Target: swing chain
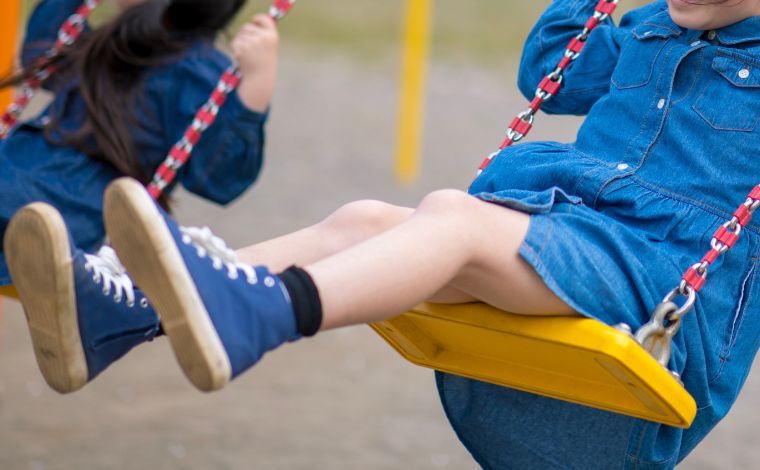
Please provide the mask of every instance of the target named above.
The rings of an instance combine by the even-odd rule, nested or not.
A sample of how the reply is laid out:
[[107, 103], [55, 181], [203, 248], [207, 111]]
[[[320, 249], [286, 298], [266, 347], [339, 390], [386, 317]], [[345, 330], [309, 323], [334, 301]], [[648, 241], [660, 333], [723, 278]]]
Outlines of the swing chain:
[[269, 10], [269, 14], [274, 20], [278, 21], [286, 16], [293, 7], [297, 0], [274, 0]]
[[[713, 236], [710, 242], [711, 249], [699, 262], [692, 265], [683, 276], [678, 286], [669, 292], [660, 304], [654, 310], [651, 320], [642, 326], [634, 335], [634, 339], [652, 355], [663, 367], [667, 367], [670, 356], [670, 342], [679, 329], [682, 319], [693, 307], [696, 302], [697, 293], [705, 284], [710, 266], [722, 255], [732, 248], [738, 240], [743, 229], [750, 221], [754, 213], [760, 206], [760, 185], [756, 185], [745, 200], [737, 209], [729, 220], [722, 224]], [[680, 296], [686, 297], [685, 302], [680, 307], [673, 301]], [[620, 331], [627, 331], [621, 326]], [[670, 372], [677, 377], [676, 372]]]
[[[151, 180], [147, 185], [147, 190], [153, 199], [158, 200], [164, 192], [176, 179], [180, 171], [189, 160], [194, 150], [200, 141], [205, 131], [214, 124], [222, 107], [223, 107], [231, 93], [236, 90], [243, 77], [237, 65], [232, 65], [224, 72], [208, 100], [199, 110], [181, 138], [170, 150], [164, 161], [157, 168]], [[275, 21], [279, 21], [285, 17], [295, 5], [296, 0], [273, 0], [268, 13]]]
[[[50, 64], [38, 71], [19, 85], [13, 102], [0, 117], [0, 140], [6, 138], [18, 123], [23, 113], [38, 90], [56, 70], [55, 66]], [[64, 22], [57, 34], [54, 46], [45, 53], [41, 61], [50, 61], [60, 54], [63, 49], [74, 44], [82, 34], [87, 20], [93, 11], [101, 4], [103, 0], [85, 0], [83, 4]]]
[[564, 81], [564, 74], [570, 65], [578, 58], [593, 30], [612, 15], [617, 7], [619, 0], [600, 0], [595, 7], [594, 13], [584, 25], [582, 31], [573, 38], [566, 47], [562, 58], [555, 69], [541, 81], [528, 108], [517, 116], [510, 124], [506, 132], [506, 136], [498, 150], [492, 153], [485, 158], [478, 169], [479, 176], [484, 170], [502, 150], [522, 140], [532, 128], [535, 114], [541, 109], [542, 105], [558, 93]]

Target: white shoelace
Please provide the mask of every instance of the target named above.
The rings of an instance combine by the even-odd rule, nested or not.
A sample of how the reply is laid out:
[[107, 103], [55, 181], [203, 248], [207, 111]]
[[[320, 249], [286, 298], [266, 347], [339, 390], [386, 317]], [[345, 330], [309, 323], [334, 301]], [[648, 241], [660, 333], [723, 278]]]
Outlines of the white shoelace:
[[254, 285], [258, 282], [257, 274], [252, 266], [239, 262], [236, 254], [232, 249], [228, 248], [225, 242], [220, 238], [215, 236], [208, 227], [199, 228], [195, 227], [179, 227], [183, 235], [182, 242], [188, 245], [192, 244], [196, 248], [197, 254], [200, 258], [210, 257], [212, 261], [214, 269], [218, 270], [227, 269], [227, 274], [230, 279], [235, 280], [239, 278], [239, 272], [241, 271], [245, 274], [247, 283]]
[[[119, 304], [126, 295], [127, 300], [126, 305], [131, 308], [135, 305], [135, 288], [132, 281], [114, 250], [108, 246], [104, 246], [95, 254], [85, 254], [85, 271], [93, 273], [93, 281], [103, 285], [103, 294], [109, 296], [113, 290], [114, 301]], [[147, 308], [148, 302], [146, 298], [142, 298], [140, 303], [143, 308]]]

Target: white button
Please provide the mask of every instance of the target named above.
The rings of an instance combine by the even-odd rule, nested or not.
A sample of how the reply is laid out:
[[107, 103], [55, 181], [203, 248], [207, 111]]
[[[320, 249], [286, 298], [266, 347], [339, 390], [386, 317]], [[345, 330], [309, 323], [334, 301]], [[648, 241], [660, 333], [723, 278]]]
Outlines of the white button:
[[663, 109], [666, 103], [665, 99], [663, 98], [664, 99], [660, 99], [657, 105], [658, 110], [659, 109]]
[[696, 42], [691, 43], [691, 47], [695, 47], [700, 45], [701, 43], [701, 41], [697, 40], [699, 41], [694, 41]]
[[738, 76], [742, 79], [747, 79], [750, 75], [750, 70], [745, 68], [746, 69], [743, 69], [738, 72]]
[[713, 40], [716, 38], [717, 34], [717, 32], [713, 30], [712, 30], [710, 31], [709, 31], [707, 36], [709, 40]]
[[627, 164], [623, 163], [617, 165], [617, 169], [620, 171], [624, 171], [630, 168], [631, 167]]

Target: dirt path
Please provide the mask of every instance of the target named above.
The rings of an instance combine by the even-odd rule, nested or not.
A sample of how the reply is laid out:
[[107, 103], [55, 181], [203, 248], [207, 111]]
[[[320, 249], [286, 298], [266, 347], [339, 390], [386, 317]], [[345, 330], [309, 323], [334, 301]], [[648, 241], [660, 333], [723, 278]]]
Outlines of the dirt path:
[[[35, 367], [27, 333], [17, 307], [10, 306], [5, 323], [5, 334], [0, 343], [0, 469], [101, 469], [105, 468], [202, 469], [476, 469], [448, 426], [439, 406], [431, 372], [407, 365], [365, 327], [335, 332], [279, 350], [221, 394], [203, 395], [194, 391], [181, 375], [164, 340], [140, 348], [81, 392], [65, 398], [48, 391]], [[237, 247], [315, 222], [342, 203], [359, 198], [379, 198], [402, 204], [413, 204], [430, 188], [466, 186], [480, 158], [496, 144], [507, 120], [523, 101], [512, 94], [515, 73], [508, 67], [496, 65], [489, 72], [453, 65], [433, 68], [424, 177], [416, 187], [398, 188], [390, 176], [394, 115], [396, 71], [391, 63], [359, 68], [338, 58], [314, 57], [302, 51], [286, 51], [281, 83], [270, 128], [269, 162], [259, 185], [236, 204], [223, 211], [183, 194], [180, 198], [179, 218], [187, 224], [207, 224]], [[756, 426], [760, 404], [760, 372], [756, 372], [732, 414], [681, 468], [688, 469], [749, 468], [760, 460]], [[571, 139], [577, 119], [552, 119], [541, 126], [536, 138]]]

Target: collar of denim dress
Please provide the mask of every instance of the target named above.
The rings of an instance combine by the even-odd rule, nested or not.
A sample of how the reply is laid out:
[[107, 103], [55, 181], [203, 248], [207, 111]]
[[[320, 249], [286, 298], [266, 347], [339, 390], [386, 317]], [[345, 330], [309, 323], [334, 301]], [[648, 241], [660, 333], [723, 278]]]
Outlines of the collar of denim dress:
[[[714, 37], [721, 44], [731, 46], [755, 42], [759, 43], [757, 48], [760, 48], [760, 16], [754, 16], [715, 31]], [[666, 38], [679, 37], [688, 30], [677, 25], [672, 19], [667, 9], [649, 18], [643, 23], [634, 28], [633, 33], [638, 39], [655, 38]]]
[[755, 16], [723, 28], [717, 31], [717, 37], [720, 43], [727, 45], [735, 45], [753, 42], [757, 42], [760, 50], [760, 16]]

